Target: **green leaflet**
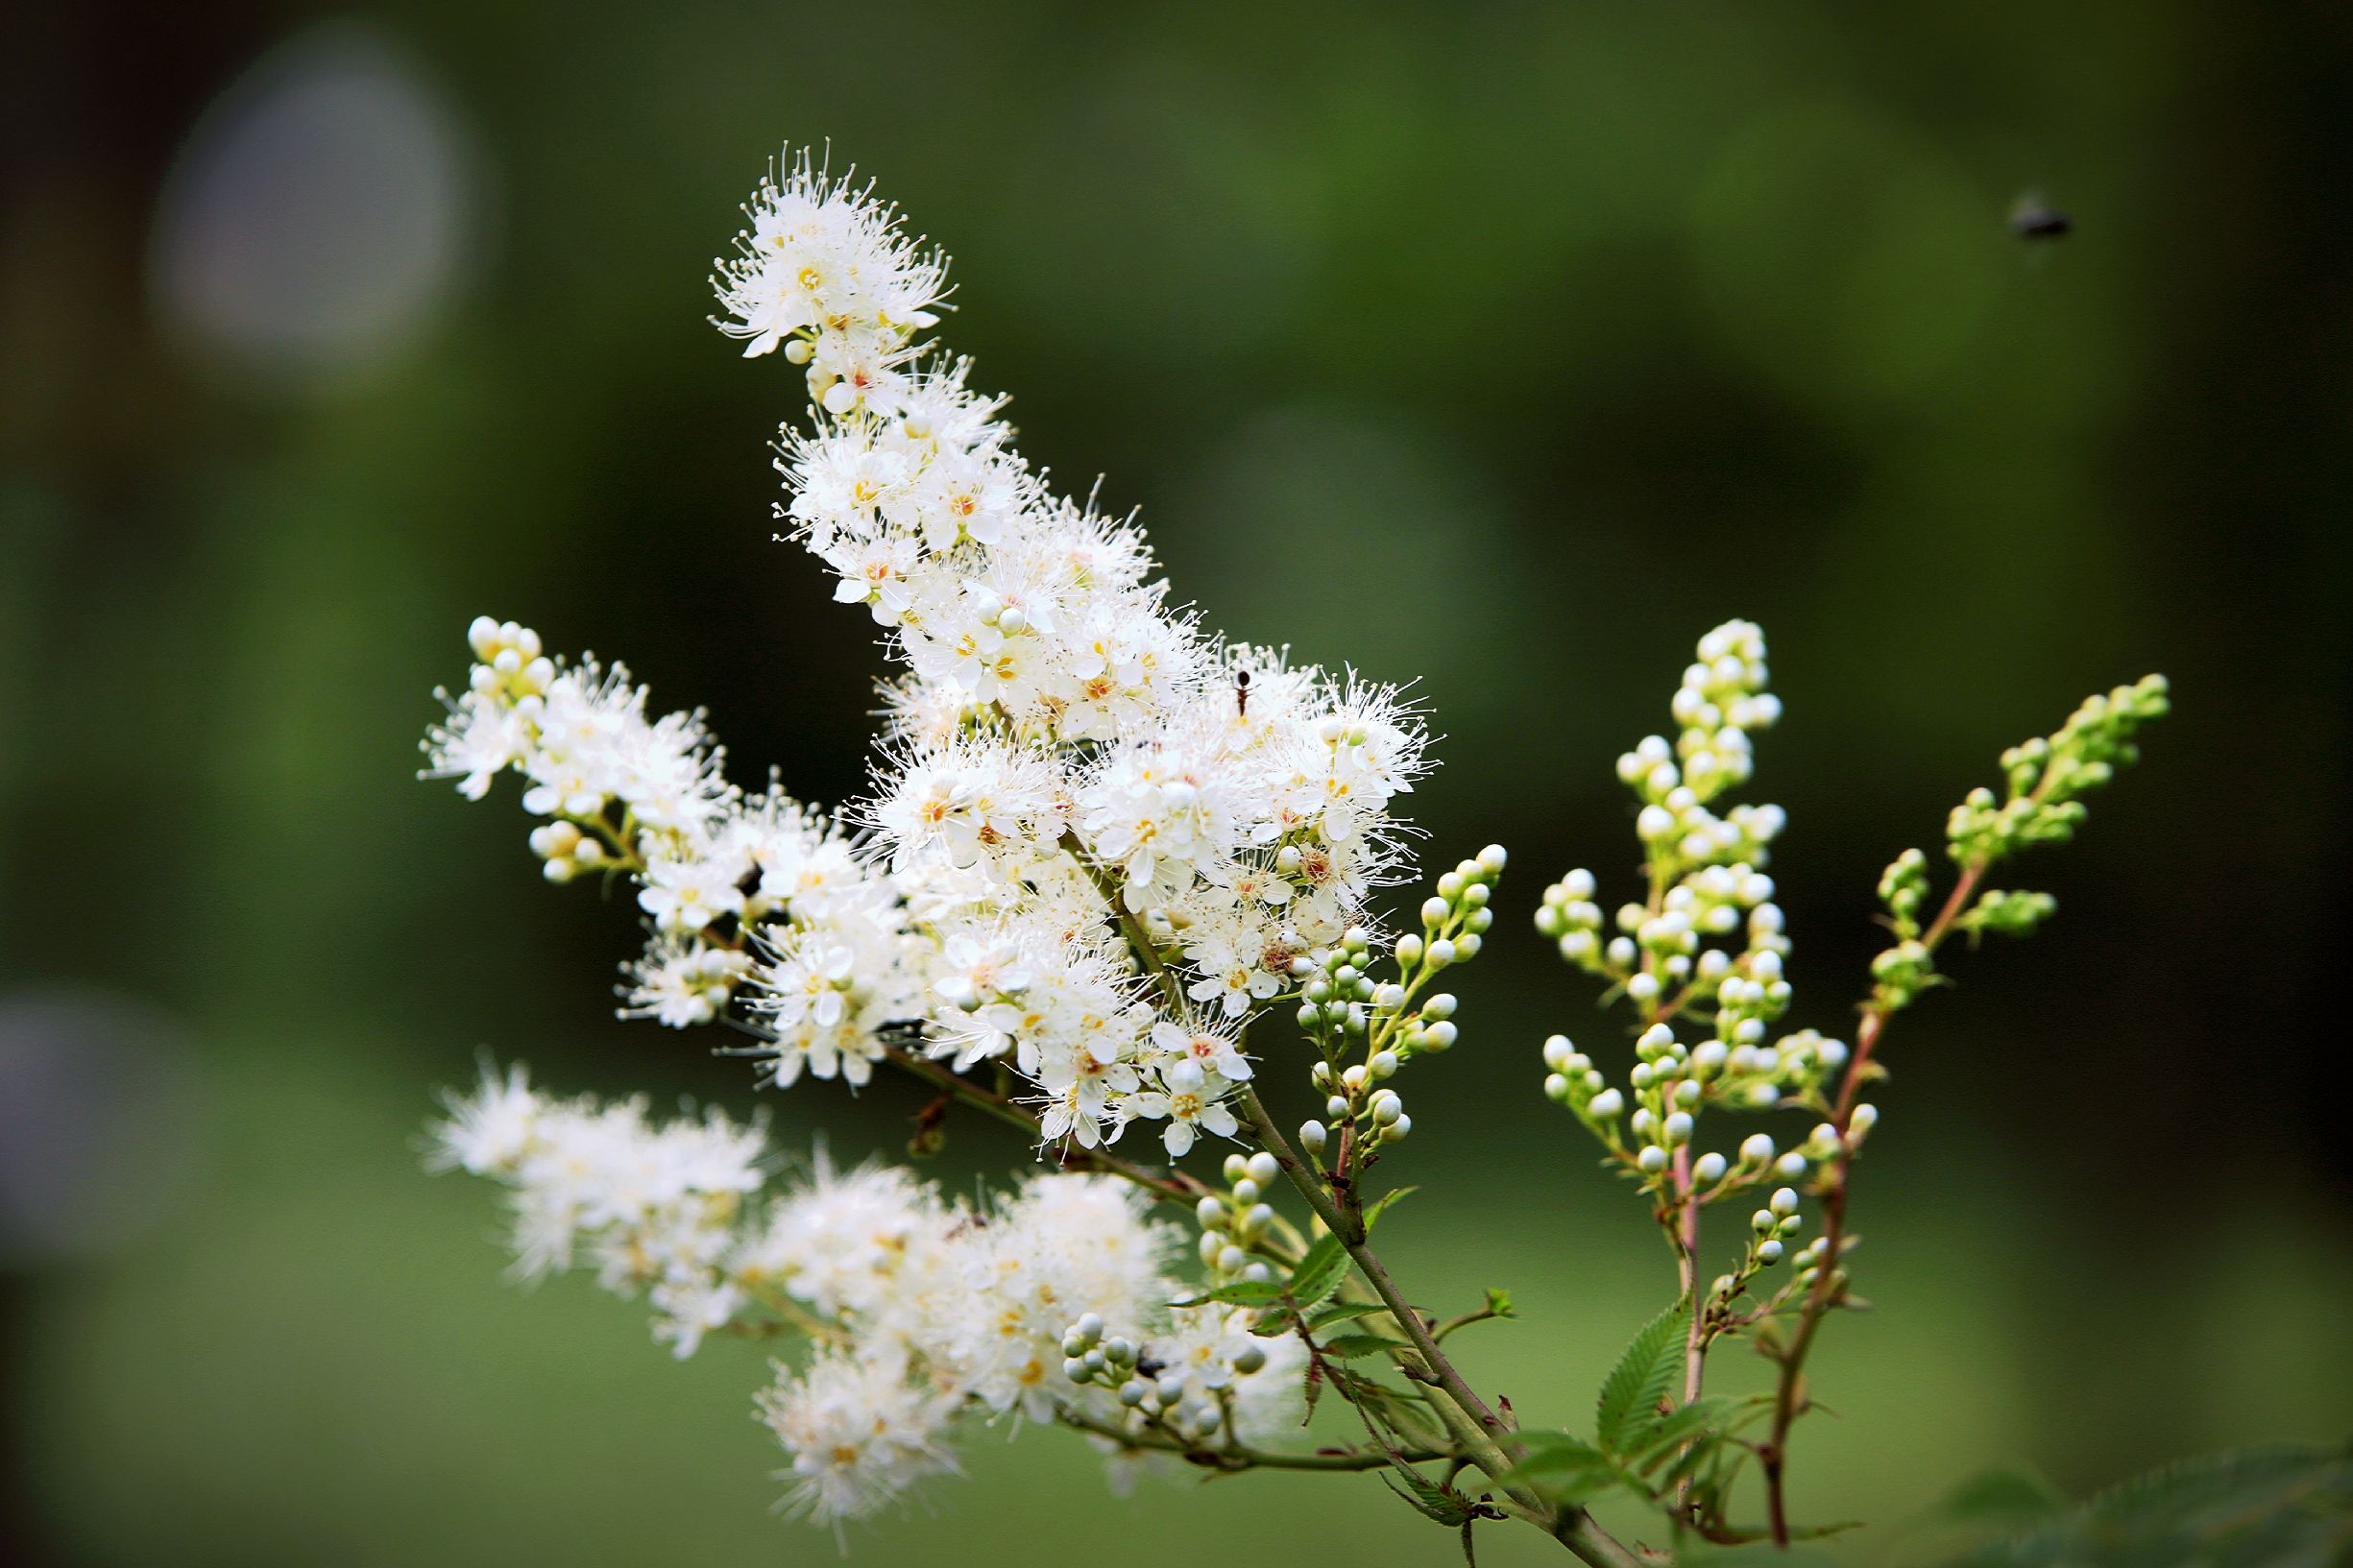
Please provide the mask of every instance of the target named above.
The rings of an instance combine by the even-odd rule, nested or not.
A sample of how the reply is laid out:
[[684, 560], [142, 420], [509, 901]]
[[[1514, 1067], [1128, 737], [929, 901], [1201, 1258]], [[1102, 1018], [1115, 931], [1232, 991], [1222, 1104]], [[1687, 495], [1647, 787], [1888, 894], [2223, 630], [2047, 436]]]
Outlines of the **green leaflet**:
[[1351, 1261], [1336, 1236], [1327, 1233], [1311, 1245], [1296, 1268], [1287, 1291], [1298, 1311], [1305, 1311], [1321, 1305], [1332, 1295], [1346, 1279]]
[[1191, 1307], [1214, 1303], [1250, 1307], [1266, 1307], [1279, 1302], [1284, 1294], [1284, 1287], [1272, 1282], [1237, 1281], [1173, 1304], [1179, 1307]]
[[1564, 1501], [1584, 1501], [1620, 1484], [1623, 1479], [1612, 1458], [1579, 1438], [1561, 1433], [1522, 1433], [1519, 1439], [1528, 1451], [1524, 1459], [1496, 1482], [1501, 1486], [1533, 1485]]
[[1681, 1365], [1686, 1336], [1686, 1303], [1679, 1301], [1641, 1329], [1605, 1379], [1598, 1400], [1596, 1436], [1601, 1450], [1614, 1456], [1628, 1455], [1645, 1447], [1644, 1438], [1662, 1420], [1659, 1411]]
[[1357, 1333], [1338, 1336], [1322, 1342], [1320, 1348], [1326, 1355], [1342, 1359], [1349, 1359], [1383, 1353], [1393, 1349], [1407, 1348], [1406, 1342], [1377, 1334]]
[[1476, 1516], [1476, 1505], [1460, 1493], [1432, 1482], [1408, 1466], [1401, 1465], [1380, 1473], [1385, 1483], [1425, 1516], [1449, 1527], [1461, 1527]]

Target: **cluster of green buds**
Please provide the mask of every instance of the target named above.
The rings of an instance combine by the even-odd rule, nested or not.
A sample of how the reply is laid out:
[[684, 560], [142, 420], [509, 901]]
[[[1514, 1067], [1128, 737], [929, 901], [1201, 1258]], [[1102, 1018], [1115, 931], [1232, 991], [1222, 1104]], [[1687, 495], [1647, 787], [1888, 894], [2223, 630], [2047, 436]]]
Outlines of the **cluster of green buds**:
[[1334, 950], [1293, 960], [1292, 977], [1300, 985], [1299, 1025], [1321, 1052], [1310, 1079], [1325, 1099], [1323, 1118], [1303, 1122], [1297, 1135], [1305, 1153], [1318, 1160], [1334, 1140], [1349, 1132], [1351, 1149], [1398, 1142], [1410, 1134], [1413, 1124], [1400, 1095], [1388, 1082], [1417, 1055], [1443, 1052], [1455, 1044], [1457, 1000], [1451, 993], [1428, 989], [1443, 971], [1477, 956], [1493, 919], [1491, 900], [1508, 857], [1502, 846], [1491, 845], [1440, 877], [1419, 910], [1420, 932], [1401, 935], [1394, 945], [1395, 978], [1376, 979], [1371, 935], [1352, 927]]
[[1803, 1247], [1791, 1259], [1788, 1248], [1805, 1224], [1799, 1213], [1801, 1198], [1795, 1188], [1783, 1186], [1774, 1191], [1764, 1204], [1751, 1215], [1747, 1246], [1734, 1271], [1714, 1279], [1705, 1307], [1712, 1334], [1732, 1325], [1732, 1305], [1749, 1291], [1758, 1278], [1789, 1259], [1797, 1277], [1770, 1299], [1759, 1314], [1777, 1311], [1812, 1283], [1815, 1261], [1822, 1243], [1820, 1238]]
[[1749, 732], [1774, 723], [1781, 706], [1767, 689], [1762, 634], [1753, 623], [1736, 619], [1704, 636], [1672, 703], [1680, 737], [1649, 736], [1619, 759], [1617, 772], [1642, 802], [1636, 827], [1645, 852], [1649, 897], [1617, 909], [1611, 936], [1592, 873], [1578, 868], [1546, 889], [1535, 923], [1568, 961], [1606, 980], [1651, 1020], [1727, 1002], [1737, 1011], [1732, 1025], [1753, 1018], [1768, 1024], [1785, 1007], [1787, 992], [1778, 967], [1788, 952], [1772, 879], [1761, 870], [1785, 819], [1778, 806], [1741, 805], [1719, 816], [1710, 804], [1754, 773]]
[[1075, 1386], [1107, 1388], [1123, 1408], [1136, 1412], [1147, 1423], [1198, 1441], [1226, 1424], [1224, 1385], [1226, 1370], [1248, 1376], [1265, 1367], [1268, 1352], [1255, 1339], [1243, 1344], [1210, 1376], [1218, 1381], [1214, 1387], [1188, 1378], [1182, 1369], [1158, 1363], [1148, 1350], [1118, 1335], [1107, 1337], [1100, 1315], [1088, 1312], [1069, 1326], [1061, 1342], [1064, 1374]]
[[2029, 740], [2005, 752], [2001, 759], [2007, 797], [1998, 803], [1991, 789], [1976, 788], [1951, 815], [1947, 832], [1952, 856], [1960, 864], [1989, 864], [2030, 845], [2067, 841], [2087, 813], [2078, 797], [2109, 782], [2117, 769], [2139, 760], [2132, 736], [2139, 727], [2169, 711], [2169, 687], [2164, 676], [2154, 675], [2086, 699], [2052, 736]]
[[1206, 1193], [1196, 1202], [1196, 1218], [1201, 1232], [1198, 1250], [1216, 1286], [1237, 1281], [1265, 1282], [1274, 1278], [1269, 1263], [1255, 1254], [1278, 1221], [1275, 1209], [1264, 1198], [1280, 1178], [1280, 1168], [1274, 1154], [1261, 1150], [1249, 1155], [1229, 1154], [1223, 1165], [1225, 1191]]
[[[2168, 683], [2162, 675], [2153, 675], [2085, 700], [2055, 734], [2025, 742], [2002, 753], [2005, 794], [1978, 786], [1952, 810], [1947, 827], [1948, 853], [1970, 887], [1990, 868], [2027, 847], [2069, 840], [2087, 813], [2081, 796], [2112, 780], [2116, 770], [2138, 760], [2134, 732], [2169, 710]], [[2055, 911], [2055, 900], [2043, 893], [1985, 887], [1968, 907], [1924, 922], [1932, 888], [1928, 856], [1908, 848], [1884, 872], [1878, 892], [1896, 940], [1873, 960], [1874, 1006], [1886, 1014], [1902, 1009], [1938, 980], [1933, 950], [1949, 929], [1964, 932], [1974, 940], [1986, 933], [2027, 936]]]
[[[1572, 1111], [1646, 1190], [1662, 1187], [1678, 1153], [1690, 1146], [1701, 1112], [1711, 1105], [1760, 1109], [1781, 1102], [1783, 1083], [1799, 1083], [1812, 1096], [1832, 1059], [1844, 1061], [1844, 1047], [1809, 1033], [1790, 1037], [1775, 1047], [1728, 1047], [1719, 1039], [1686, 1047], [1664, 1023], [1646, 1029], [1636, 1045], [1637, 1060], [1627, 1076], [1633, 1098], [1611, 1085], [1593, 1062], [1560, 1034], [1545, 1041], [1545, 1095]], [[1758, 1132], [1740, 1144], [1736, 1158], [1710, 1151], [1690, 1158], [1688, 1174], [1695, 1200], [1706, 1204], [1771, 1178], [1801, 1180], [1819, 1154], [1810, 1144], [1780, 1154], [1771, 1136]]]

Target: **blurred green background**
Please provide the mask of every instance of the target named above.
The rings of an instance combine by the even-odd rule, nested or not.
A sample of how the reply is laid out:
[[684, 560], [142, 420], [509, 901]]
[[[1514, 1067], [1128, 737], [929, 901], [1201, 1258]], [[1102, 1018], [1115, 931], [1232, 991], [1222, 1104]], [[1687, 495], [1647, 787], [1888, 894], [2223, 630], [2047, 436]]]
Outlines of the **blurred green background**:
[[[612, 965], [636, 945], [626, 902], [540, 886], [511, 789], [479, 808], [411, 778], [434, 684], [463, 677], [463, 624], [484, 610], [632, 663], [667, 706], [708, 705], [740, 774], [836, 802], [859, 787], [880, 652], [800, 551], [771, 543], [765, 443], [798, 393], [778, 364], [742, 362], [705, 324], [707, 265], [773, 149], [830, 137], [957, 256], [952, 342], [1011, 393], [1031, 456], [1144, 514], [1179, 591], [1227, 631], [1421, 686], [1448, 765], [1415, 802], [1438, 856], [1510, 844], [1501, 935], [1463, 980], [1465, 1047], [1416, 1078], [1418, 1137], [1395, 1169], [1427, 1188], [1388, 1227], [1407, 1288], [1443, 1306], [1508, 1284], [1526, 1313], [1468, 1345], [1470, 1369], [1533, 1421], [1580, 1422], [1607, 1360], [1671, 1288], [1665, 1250], [1537, 1088], [1543, 1033], [1623, 1049], [1525, 922], [1541, 883], [1574, 862], [1631, 882], [1630, 813], [1610, 761], [1653, 728], [1695, 636], [1731, 614], [1763, 620], [1789, 716], [1762, 744], [1758, 796], [1781, 802], [1801, 1022], [1842, 1030], [1871, 950], [1877, 871], [2087, 690], [2163, 668], [2179, 707], [2074, 847], [2031, 869], [2063, 912], [2034, 943], [1958, 959], [1960, 985], [1904, 1018], [1857, 1205], [1859, 1287], [1880, 1309], [1833, 1325], [1793, 1476], [1803, 1516], [1874, 1521], [1840, 1549], [1858, 1563], [1904, 1560], [1935, 1498], [1986, 1465], [2032, 1466], [2074, 1492], [2186, 1452], [2353, 1429], [2353, 1189], [2343, 1068], [2353, 235], [2346, 15], [2321, 4], [1630, 5], [386, 5], [348, 15], [239, 0], [179, 9], [105, 0], [0, 21], [0, 1330], [7, 1339], [0, 1556], [68, 1564], [820, 1563], [834, 1543], [766, 1512], [776, 1454], [746, 1416], [760, 1356], [724, 1342], [676, 1367], [630, 1308], [566, 1281], [525, 1296], [503, 1282], [491, 1193], [418, 1170], [417, 1127], [485, 1049], [564, 1086], [755, 1104], [742, 1066], [610, 1014]], [[852, 1537], [860, 1562], [1435, 1562], [1457, 1548], [1364, 1480], [1155, 1484], [1115, 1500], [1070, 1438], [975, 1439], [968, 1481]], [[838, 1155], [898, 1147], [917, 1094], [765, 1096], [784, 1143], [822, 1126]], [[2029, 189], [2075, 215], [2077, 233], [2036, 251], [2003, 223]], [[943, 1172], [1006, 1172], [1020, 1151], [959, 1123]], [[1526, 1532], [1485, 1543], [1492, 1562], [1548, 1559]]]

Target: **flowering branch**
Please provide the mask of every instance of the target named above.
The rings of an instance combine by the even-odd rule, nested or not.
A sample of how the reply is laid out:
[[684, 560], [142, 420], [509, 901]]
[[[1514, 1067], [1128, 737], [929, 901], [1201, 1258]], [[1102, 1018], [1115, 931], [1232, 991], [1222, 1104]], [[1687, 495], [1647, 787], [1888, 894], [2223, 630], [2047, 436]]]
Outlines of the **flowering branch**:
[[[1438, 876], [1404, 931], [1384, 927], [1378, 892], [1416, 876], [1398, 808], [1429, 763], [1423, 722], [1396, 690], [1217, 637], [1170, 603], [1141, 528], [1058, 493], [1019, 455], [1002, 405], [926, 336], [945, 307], [946, 263], [870, 193], [801, 159], [761, 184], [717, 279], [721, 331], [802, 370], [811, 407], [779, 443], [783, 527], [882, 628], [898, 671], [884, 687], [885, 736], [864, 795], [837, 812], [733, 782], [701, 712], [657, 712], [622, 665], [556, 657], [521, 622], [475, 619], [468, 680], [426, 738], [427, 769], [474, 800], [515, 772], [543, 876], [633, 887], [647, 943], [623, 971], [620, 1013], [676, 1029], [724, 1023], [771, 1090], [835, 1079], [856, 1092], [883, 1063], [936, 1091], [910, 1153], [929, 1153], [952, 1104], [1018, 1130], [1045, 1166], [993, 1195], [956, 1199], [890, 1166], [781, 1181], [758, 1125], [547, 1097], [517, 1069], [452, 1101], [434, 1156], [506, 1188], [519, 1270], [592, 1267], [606, 1290], [649, 1303], [655, 1337], [683, 1358], [715, 1334], [776, 1344], [782, 1353], [757, 1409], [789, 1459], [790, 1506], [837, 1529], [953, 1469], [957, 1422], [1020, 1416], [1081, 1433], [1117, 1463], [1375, 1473], [1414, 1509], [1462, 1535], [1507, 1517], [1538, 1526], [1595, 1568], [1647, 1561], [1597, 1527], [1585, 1503], [1622, 1488], [1663, 1509], [1677, 1538], [1754, 1539], [1723, 1515], [1739, 1466], [1761, 1459], [1773, 1538], [1789, 1540], [1781, 1485], [1807, 1350], [1845, 1291], [1846, 1186], [1874, 1108], [1859, 1099], [1888, 1018], [1935, 979], [1934, 953], [1951, 933], [2030, 929], [2047, 897], [1976, 890], [2011, 848], [2063, 836], [2163, 698], [2162, 684], [2122, 688], [2005, 760], [2010, 798], [1973, 793], [1948, 828], [1959, 883], [1924, 929], [1925, 861], [1899, 859], [1881, 889], [1895, 930], [1853, 1049], [1807, 1029], [1767, 1040], [1791, 1002], [1786, 940], [1766, 862], [1780, 809], [1715, 803], [1751, 774], [1751, 736], [1776, 720], [1759, 628], [1735, 620], [1707, 635], [1673, 702], [1679, 739], [1646, 738], [1617, 767], [1638, 798], [1645, 888], [1608, 935], [1589, 872], [1548, 888], [1538, 926], [1637, 1017], [1636, 1061], [1620, 1088], [1563, 1035], [1545, 1042], [1546, 1085], [1644, 1195], [1677, 1260], [1678, 1301], [1644, 1329], [1603, 1388], [1592, 1440], [1520, 1425], [1471, 1388], [1442, 1341], [1510, 1312], [1507, 1296], [1443, 1319], [1412, 1305], [1370, 1240], [1398, 1187], [1368, 1202], [1367, 1180], [1413, 1131], [1399, 1074], [1458, 1043], [1457, 1000], [1438, 978], [1482, 951], [1506, 855], [1493, 845]], [[1781, 1362], [1778, 1392], [1761, 1402], [1704, 1394], [1707, 1354], [1743, 1334]], [[1786, 1152], [1764, 1133], [1703, 1153], [1700, 1117], [1781, 1107], [1828, 1118]], [[1704, 1284], [1705, 1210], [1769, 1186], [1734, 1270]], [[1329, 1390], [1354, 1410], [1367, 1442], [1299, 1453], [1282, 1444]], [[1262, 1087], [1296, 1061], [1322, 1109], [1286, 1132]], [[1801, 1183], [1825, 1221], [1780, 1290], [1760, 1286], [1803, 1225]], [[1236, 1142], [1212, 1181], [1180, 1166], [1212, 1139]], [[1167, 1164], [1119, 1146], [1140, 1124]], [[1264, 1044], [1290, 1009], [1301, 1047]]]
[[[1806, 1029], [1767, 1044], [1768, 1025], [1790, 1005], [1782, 918], [1761, 867], [1782, 813], [1767, 806], [1714, 815], [1709, 802], [1750, 773], [1749, 731], [1771, 724], [1780, 708], [1766, 691], [1762, 634], [1735, 620], [1704, 638], [1672, 705], [1683, 733], [1674, 744], [1654, 736], [1620, 760], [1618, 773], [1645, 801], [1636, 826], [1646, 846], [1648, 899], [1617, 912], [1618, 935], [1604, 943], [1592, 875], [1576, 870], [1547, 891], [1537, 924], [1565, 956], [1633, 1002], [1641, 1030], [1628, 1082], [1637, 1105], [1620, 1129], [1628, 1098], [1563, 1035], [1545, 1043], [1546, 1095], [1568, 1107], [1603, 1144], [1607, 1162], [1641, 1185], [1676, 1256], [1681, 1305], [1644, 1331], [1613, 1382], [1655, 1394], [1662, 1414], [1620, 1417], [1597, 1446], [1561, 1436], [1530, 1461], [1584, 1487], [1627, 1485], [1662, 1506], [1676, 1525], [1716, 1541], [1755, 1538], [1724, 1518], [1725, 1492], [1746, 1459], [1759, 1459], [1766, 1496], [1766, 1535], [1783, 1547], [1794, 1538], [1783, 1495], [1790, 1428], [1807, 1407], [1803, 1368], [1829, 1310], [1847, 1301], [1848, 1197], [1853, 1164], [1878, 1115], [1860, 1092], [1882, 1073], [1874, 1058], [1891, 1017], [1937, 981], [1934, 955], [1953, 931], [2026, 933], [2052, 909], [2047, 895], [1978, 891], [1989, 869], [2021, 847], [2067, 838], [2083, 814], [2078, 798], [2133, 758], [2132, 730], [2166, 711], [2165, 684], [2158, 676], [2089, 700], [2057, 735], [2006, 752], [2007, 801], [1975, 790], [1947, 827], [1957, 880], [1925, 928], [1926, 857], [1910, 850], [1890, 867], [1880, 888], [1897, 942], [1874, 962], [1875, 992], [1861, 1010], [1854, 1049]], [[1761, 1132], [1741, 1142], [1736, 1158], [1697, 1148], [1697, 1118], [1711, 1110], [1770, 1110], [1787, 1105], [1825, 1117], [1799, 1146], [1783, 1153]], [[1751, 1217], [1749, 1242], [1734, 1270], [1700, 1289], [1701, 1216], [1706, 1206], [1771, 1180], [1784, 1181]], [[1747, 1333], [1779, 1368], [1772, 1395], [1744, 1402], [1703, 1397], [1706, 1356], [1722, 1337]], [[1794, 1255], [1795, 1280], [1755, 1303], [1750, 1291], [1804, 1226], [1798, 1182], [1819, 1202], [1822, 1233]], [[1688, 1045], [1675, 1037], [1685, 1020], [1711, 1027], [1714, 1038]], [[1742, 953], [1707, 945], [1746, 930]], [[1770, 1423], [1760, 1439], [1739, 1435], [1759, 1419]]]

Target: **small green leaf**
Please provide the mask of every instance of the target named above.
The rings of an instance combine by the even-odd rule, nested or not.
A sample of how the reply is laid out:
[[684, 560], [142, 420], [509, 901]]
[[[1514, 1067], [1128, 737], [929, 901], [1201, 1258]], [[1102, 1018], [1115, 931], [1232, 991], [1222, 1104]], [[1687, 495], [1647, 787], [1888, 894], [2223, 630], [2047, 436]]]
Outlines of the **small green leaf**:
[[1171, 1304], [1177, 1307], [1186, 1308], [1211, 1304], [1223, 1304], [1263, 1308], [1276, 1303], [1282, 1299], [1285, 1288], [1273, 1282], [1236, 1281], [1187, 1299]]
[[1486, 1311], [1495, 1317], [1510, 1318], [1517, 1315], [1509, 1291], [1489, 1287], [1486, 1291]]
[[1642, 1449], [1644, 1436], [1661, 1421], [1658, 1408], [1666, 1396], [1682, 1360], [1686, 1337], [1686, 1304], [1680, 1300], [1642, 1328], [1605, 1379], [1598, 1400], [1596, 1436], [1601, 1450], [1612, 1455], [1627, 1455]]
[[1294, 1271], [1288, 1290], [1293, 1301], [1303, 1311], [1319, 1306], [1335, 1293], [1346, 1277], [1351, 1261], [1336, 1235], [1326, 1233], [1312, 1244]]
[[1459, 1527], [1475, 1517], [1475, 1505], [1460, 1493], [1432, 1482], [1408, 1466], [1400, 1465], [1392, 1470], [1380, 1472], [1385, 1483], [1425, 1516], [1449, 1527]]
[[1335, 1323], [1386, 1313], [1386, 1305], [1376, 1302], [1348, 1302], [1330, 1304], [1312, 1311], [1308, 1315], [1308, 1323], [1311, 1328], [1322, 1328]]
[[1364, 1219], [1365, 1228], [1368, 1235], [1389, 1207], [1418, 1190], [1418, 1185], [1409, 1185], [1392, 1190], [1384, 1194], [1365, 1213]]
[[1342, 1359], [1350, 1359], [1384, 1353], [1392, 1349], [1406, 1348], [1405, 1342], [1376, 1334], [1360, 1333], [1338, 1336], [1322, 1342], [1320, 1347], [1324, 1354]]
[[1635, 1444], [1629, 1444], [1624, 1457], [1640, 1471], [1646, 1473], [1688, 1442], [1693, 1442], [1721, 1427], [1741, 1401], [1721, 1396], [1699, 1399], [1682, 1406], [1657, 1423]]
[[1518, 1439], [1528, 1450], [1521, 1461], [1497, 1480], [1498, 1486], [1527, 1485], [1537, 1487], [1564, 1501], [1584, 1501], [1620, 1484], [1623, 1479], [1610, 1458], [1579, 1438], [1561, 1433], [1521, 1434]]

